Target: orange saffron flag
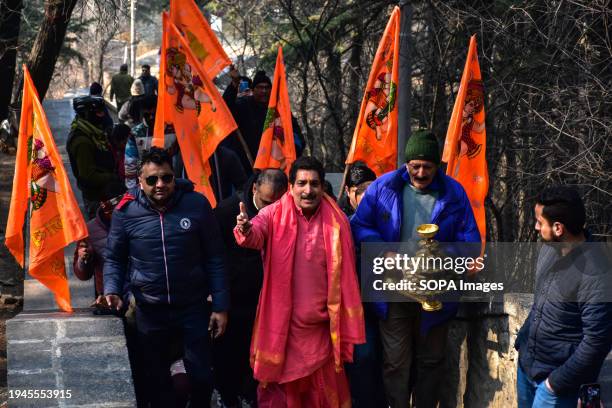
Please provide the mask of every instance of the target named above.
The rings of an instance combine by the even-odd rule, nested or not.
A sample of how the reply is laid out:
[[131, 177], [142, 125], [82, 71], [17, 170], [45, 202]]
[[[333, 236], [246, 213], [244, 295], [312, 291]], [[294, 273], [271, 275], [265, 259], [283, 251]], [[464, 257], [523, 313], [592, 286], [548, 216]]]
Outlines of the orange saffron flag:
[[255, 169], [276, 168], [280, 169], [288, 175], [291, 165], [296, 160], [296, 153], [295, 149], [292, 125], [292, 117], [290, 107], [284, 62], [283, 59], [282, 47], [279, 46], [270, 98], [263, 131], [257, 156], [254, 166]]
[[15, 169], [10, 207], [4, 243], [20, 265], [24, 267], [25, 261], [23, 228], [26, 215], [29, 215], [29, 274], [51, 290], [59, 307], [66, 312], [72, 312], [69, 288], [65, 270], [64, 257], [64, 248], [72, 242], [86, 238], [88, 234], [86, 224], [75, 199], [59, 153], [53, 138], [43, 109], [27, 68], [24, 65], [24, 81], [21, 113]]
[[216, 207], [216, 200], [209, 179], [211, 172], [209, 160], [220, 142], [238, 127], [237, 126], [230, 111], [209, 76], [204, 72], [185, 39], [177, 28], [169, 19], [167, 13], [163, 13], [163, 31], [158, 99], [153, 145], [164, 147], [164, 132], [167, 126], [172, 125], [176, 134], [188, 178], [195, 184], [195, 189], [206, 196], [212, 206]]
[[380, 42], [375, 56], [360, 110], [349, 153], [346, 160], [347, 165], [359, 160], [364, 161], [378, 176], [396, 169], [397, 157], [397, 141], [398, 119], [397, 96], [399, 65], [398, 66], [399, 50], [400, 8], [395, 6]]
[[468, 54], [448, 129], [445, 142], [442, 160], [447, 163], [446, 174], [459, 182], [465, 190], [469, 199], [479, 230], [483, 246], [486, 241], [486, 218], [484, 202], [488, 189], [489, 184], [486, 157], [486, 141], [484, 99], [484, 88], [477, 55], [476, 35], [473, 35], [470, 40]]
[[218, 73], [231, 64], [231, 62], [207, 21], [194, 1], [195, 0], [170, 0], [170, 19], [184, 35], [194, 56], [198, 59], [203, 69], [210, 78], [214, 78]]

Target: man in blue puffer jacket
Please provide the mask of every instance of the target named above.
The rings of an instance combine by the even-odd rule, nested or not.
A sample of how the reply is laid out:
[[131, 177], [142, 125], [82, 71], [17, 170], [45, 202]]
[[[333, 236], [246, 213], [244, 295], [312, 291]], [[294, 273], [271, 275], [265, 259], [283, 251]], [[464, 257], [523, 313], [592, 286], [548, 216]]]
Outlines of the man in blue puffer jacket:
[[[416, 227], [423, 223], [434, 223], [440, 227], [435, 239], [442, 242], [480, 242], [480, 236], [468, 198], [461, 185], [438, 169], [440, 161], [440, 151], [435, 135], [428, 131], [420, 131], [411, 136], [407, 143], [405, 152], [406, 166], [382, 176], [371, 184], [351, 221], [351, 225], [356, 245], [366, 242], [408, 242], [417, 240]], [[443, 367], [449, 319], [456, 314], [457, 304], [444, 303], [442, 310], [435, 312], [422, 312], [418, 303], [406, 302], [402, 303], [376, 303], [376, 309], [381, 319], [380, 328], [383, 351], [383, 373], [387, 397], [391, 407], [407, 407], [410, 402], [410, 376], [413, 351], [417, 350], [416, 368], [417, 376], [414, 392], [416, 405], [420, 407], [435, 407], [437, 402], [437, 389]]]
[[[129, 190], [113, 213], [107, 244], [107, 255], [104, 267], [104, 292], [108, 303], [115, 308], [121, 308], [121, 294], [125, 277], [129, 276], [131, 290], [136, 301], [136, 322], [139, 341], [149, 377], [147, 384], [148, 399], [154, 407], [167, 407], [173, 405], [170, 375], [169, 347], [173, 340], [182, 339], [185, 367], [192, 383], [192, 407], [210, 407], [210, 395], [212, 391], [209, 336], [206, 330], [214, 330], [215, 338], [225, 331], [229, 298], [223, 262], [223, 240], [209, 203], [203, 195], [193, 191], [193, 184], [186, 180], [175, 180], [170, 157], [165, 150], [153, 147], [142, 156], [139, 177], [140, 186]], [[212, 308], [207, 302], [208, 295], [212, 295]]]

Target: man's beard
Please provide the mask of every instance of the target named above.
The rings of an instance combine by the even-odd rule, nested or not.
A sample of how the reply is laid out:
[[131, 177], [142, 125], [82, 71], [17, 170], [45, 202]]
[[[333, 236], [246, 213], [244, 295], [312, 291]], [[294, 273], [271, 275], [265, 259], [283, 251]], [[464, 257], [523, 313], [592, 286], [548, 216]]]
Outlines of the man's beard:
[[560, 238], [551, 233], [551, 239], [547, 239], [540, 233], [538, 234], [541, 242], [548, 243], [558, 243], [563, 242]]

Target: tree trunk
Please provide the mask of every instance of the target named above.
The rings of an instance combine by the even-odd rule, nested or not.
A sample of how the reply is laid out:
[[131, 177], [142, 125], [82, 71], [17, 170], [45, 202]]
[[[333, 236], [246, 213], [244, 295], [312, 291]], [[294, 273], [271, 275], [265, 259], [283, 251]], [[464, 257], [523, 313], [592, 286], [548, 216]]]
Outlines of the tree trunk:
[[[99, 83], [104, 86], [104, 70], [105, 56], [109, 47], [110, 42], [113, 37], [112, 33], [104, 34], [99, 34], [103, 37], [97, 41], [95, 56], [96, 65], [92, 71], [91, 80]], [[114, 29], [113, 33], [117, 31]]]
[[300, 108], [300, 113], [305, 132], [304, 133], [307, 149], [308, 147], [308, 154], [312, 156], [318, 155], [318, 152], [315, 152], [315, 137], [309, 120], [308, 109], [308, 100], [310, 93], [308, 74], [309, 63], [307, 58], [304, 64], [305, 64], [301, 72], [301, 78], [302, 82], [303, 94], [299, 104]]
[[[71, 16], [73, 10], [78, 0], [45, 0], [45, 16], [33, 45], [27, 64], [29, 70], [34, 84], [39, 94], [40, 100], [44, 99], [53, 75], [56, 62], [60, 52]], [[20, 89], [17, 96], [16, 100], [20, 98]], [[21, 76], [20, 82], [24, 81]]]
[[95, 77], [97, 82], [104, 86], [103, 76], [104, 72], [104, 55], [106, 52], [108, 41], [104, 41], [101, 45], [101, 48], [97, 55], [98, 69]]
[[348, 90], [348, 107], [347, 105], [348, 117], [349, 131], [345, 132], [345, 142], [349, 147], [352, 140], [354, 128], [349, 127], [354, 126], [357, 122], [363, 95], [363, 87], [361, 78], [362, 74], [361, 60], [363, 48], [363, 28], [358, 26], [355, 33], [352, 38], [352, 46], [349, 59], [349, 71], [347, 88]]
[[326, 164], [335, 171], [342, 171], [344, 167], [343, 158], [346, 157], [346, 145], [344, 141], [344, 128], [341, 119], [343, 115], [342, 96], [341, 92], [342, 76], [340, 55], [335, 48], [333, 43], [329, 43], [325, 50], [327, 62], [326, 67], [328, 84], [335, 84], [334, 86], [330, 86], [328, 104], [330, 110], [333, 110], [331, 119], [334, 126], [329, 128], [326, 137], [330, 151], [333, 152], [331, 158], [331, 163]]
[[3, 78], [0, 82], [0, 121], [8, 116], [8, 106], [10, 102], [15, 74], [15, 69], [17, 53], [16, 51], [20, 27], [21, 13], [23, 5], [22, 0], [2, 0], [0, 3], [0, 78]]

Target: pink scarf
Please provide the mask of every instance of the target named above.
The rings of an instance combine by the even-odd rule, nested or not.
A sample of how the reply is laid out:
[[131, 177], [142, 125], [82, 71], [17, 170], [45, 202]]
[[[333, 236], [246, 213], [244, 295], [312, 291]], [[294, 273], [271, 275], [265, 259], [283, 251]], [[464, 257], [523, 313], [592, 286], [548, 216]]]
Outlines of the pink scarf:
[[[270, 223], [264, 255], [264, 279], [259, 301], [251, 345], [251, 362], [256, 380], [264, 382], [277, 382], [283, 372], [286, 346], [291, 315], [292, 293], [292, 279], [298, 221], [292, 195], [288, 192], [282, 197]], [[335, 367], [338, 372], [342, 369], [343, 362], [352, 362], [354, 344], [361, 344], [365, 342], [365, 331], [359, 287], [356, 274], [354, 250], [351, 232], [348, 220], [331, 198], [325, 195], [321, 202], [321, 214], [323, 221], [323, 230], [328, 283], [327, 307], [330, 320], [330, 331]]]

